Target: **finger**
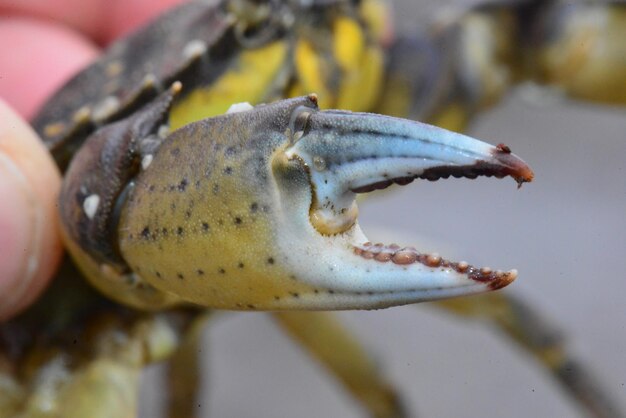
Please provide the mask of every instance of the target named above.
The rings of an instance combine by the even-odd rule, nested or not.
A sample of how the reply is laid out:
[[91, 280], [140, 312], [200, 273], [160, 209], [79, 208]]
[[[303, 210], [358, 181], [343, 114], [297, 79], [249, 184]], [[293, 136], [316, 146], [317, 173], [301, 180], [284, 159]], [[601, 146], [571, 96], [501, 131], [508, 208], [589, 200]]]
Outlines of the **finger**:
[[21, 1], [7, 0], [0, 0], [0, 14], [6, 17], [13, 17], [17, 16], [26, 17], [36, 17], [42, 20], [53, 20], [65, 26], [68, 26], [93, 38], [99, 33], [103, 12], [106, 11], [105, 4], [102, 0], [25, 0]]
[[61, 247], [56, 218], [56, 200], [60, 184], [60, 175], [49, 154], [36, 135], [26, 123], [0, 99], [0, 197], [0, 278], [0, 321], [8, 318], [26, 307], [40, 294], [56, 269], [61, 253]]
[[0, 80], [0, 96], [9, 103], [26, 119], [30, 119], [45, 99], [74, 73], [89, 63], [98, 53], [97, 48], [77, 33], [58, 24], [27, 18], [5, 18], [0, 20], [0, 55], [0, 68], [2, 72]]
[[0, 0], [0, 15], [11, 16], [26, 16], [55, 21], [79, 31], [100, 44], [106, 44], [159, 14], [171, 6], [181, 3], [185, 0], [26, 0], [22, 1], [6, 0]]

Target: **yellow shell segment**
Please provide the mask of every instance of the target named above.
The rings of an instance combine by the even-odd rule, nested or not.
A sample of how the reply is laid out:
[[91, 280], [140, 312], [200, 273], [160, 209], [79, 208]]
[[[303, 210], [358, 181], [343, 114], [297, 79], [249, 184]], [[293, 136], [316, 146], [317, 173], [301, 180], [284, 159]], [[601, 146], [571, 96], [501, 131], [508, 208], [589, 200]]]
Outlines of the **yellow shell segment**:
[[336, 100], [335, 96], [331, 93], [330, 87], [327, 82], [329, 78], [330, 68], [322, 57], [315, 49], [312, 43], [305, 39], [299, 39], [295, 48], [295, 64], [297, 84], [295, 88], [290, 91], [290, 95], [297, 96], [314, 92], [318, 94], [320, 107], [325, 108], [334, 106]]
[[354, 19], [344, 16], [339, 16], [333, 21], [332, 30], [332, 45], [327, 49], [320, 46], [307, 39], [298, 40], [295, 51], [296, 82], [289, 91], [290, 97], [314, 92], [318, 93], [320, 107], [325, 108], [329, 107], [350, 109], [354, 111], [364, 111], [371, 110], [379, 96], [383, 74], [383, 54], [379, 45], [368, 41], [361, 25]]
[[199, 87], [173, 105], [170, 115], [171, 128], [175, 129], [197, 120], [225, 113], [233, 103], [248, 102], [255, 104], [265, 101], [280, 74], [285, 69], [288, 52], [288, 43], [282, 40], [257, 49], [243, 50], [235, 60], [232, 66], [220, 78], [210, 85]]
[[359, 65], [344, 74], [342, 78], [342, 83], [340, 89], [340, 94], [337, 103], [337, 108], [344, 109], [350, 109], [354, 111], [368, 111], [373, 108], [380, 95], [380, 91], [382, 86], [383, 72], [383, 54], [378, 46], [368, 46], [360, 58]]
[[359, 66], [362, 62], [363, 53], [365, 48], [365, 43], [364, 34], [359, 24], [354, 20], [344, 16], [340, 16], [335, 19], [333, 23], [333, 54], [338, 64], [343, 71], [354, 71], [355, 67]]
[[386, 45], [392, 40], [393, 34], [393, 21], [391, 8], [388, 0], [362, 0], [359, 9], [359, 15], [364, 22], [368, 32], [377, 43]]
[[428, 123], [453, 131], [462, 132], [466, 130], [470, 117], [466, 109], [461, 103], [453, 102], [440, 109], [429, 119]]

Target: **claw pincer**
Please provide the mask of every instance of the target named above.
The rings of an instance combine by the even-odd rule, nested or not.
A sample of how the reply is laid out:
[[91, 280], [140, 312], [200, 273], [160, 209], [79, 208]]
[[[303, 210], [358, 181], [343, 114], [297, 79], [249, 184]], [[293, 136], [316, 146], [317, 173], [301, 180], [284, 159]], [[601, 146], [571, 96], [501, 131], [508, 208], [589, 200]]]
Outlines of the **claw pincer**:
[[[65, 233], [69, 242], [84, 242], [94, 230], [93, 222], [113, 228], [116, 241], [105, 248], [69, 246], [96, 286], [112, 296], [134, 305], [149, 308], [184, 301], [221, 309], [343, 309], [384, 307], [485, 291], [503, 287], [515, 279], [516, 271], [502, 272], [447, 260], [434, 254], [423, 254], [412, 248], [370, 243], [357, 223], [356, 194], [422, 179], [434, 180], [448, 177], [511, 176], [519, 183], [533, 179], [530, 168], [504, 146], [493, 146], [449, 131], [416, 122], [373, 114], [318, 109], [315, 95], [276, 102], [188, 124], [158, 141], [163, 112], [153, 110], [168, 108], [172, 93], [167, 94], [138, 114], [120, 124], [128, 126], [114, 135], [135, 135], [120, 152], [137, 156], [123, 161], [144, 161], [149, 154], [149, 164], [127, 164], [105, 174], [73, 164], [61, 197]], [[96, 211], [86, 200], [96, 192], [89, 190], [102, 182], [119, 185], [119, 190], [106, 194], [117, 199]], [[123, 173], [125, 181], [111, 181], [113, 171]], [[127, 286], [133, 286], [133, 300], [125, 296]], [[145, 124], [153, 118], [160, 123]], [[86, 146], [85, 154], [96, 148]], [[136, 129], [139, 120], [143, 130]]]

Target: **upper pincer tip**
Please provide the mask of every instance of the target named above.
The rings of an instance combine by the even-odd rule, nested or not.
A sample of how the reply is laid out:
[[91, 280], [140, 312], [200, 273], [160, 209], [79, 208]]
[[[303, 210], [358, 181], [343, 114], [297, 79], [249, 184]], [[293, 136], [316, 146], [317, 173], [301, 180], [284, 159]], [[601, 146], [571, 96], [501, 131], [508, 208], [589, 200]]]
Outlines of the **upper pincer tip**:
[[519, 157], [511, 152], [511, 148], [503, 144], [498, 144], [493, 152], [493, 156], [502, 167], [501, 171], [503, 175], [510, 175], [517, 183], [519, 189], [523, 183], [530, 182], [534, 179], [534, 173], [530, 167]]

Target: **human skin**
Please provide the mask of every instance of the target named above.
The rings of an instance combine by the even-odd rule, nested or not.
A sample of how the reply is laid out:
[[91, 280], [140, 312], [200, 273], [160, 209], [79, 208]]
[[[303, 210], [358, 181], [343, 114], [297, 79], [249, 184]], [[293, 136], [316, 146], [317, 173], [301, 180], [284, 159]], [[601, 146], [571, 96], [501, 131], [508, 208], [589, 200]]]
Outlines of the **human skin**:
[[32, 118], [44, 101], [72, 75], [98, 56], [102, 47], [159, 13], [183, 0], [41, 0], [0, 0], [0, 63], [0, 322], [9, 319], [33, 303], [45, 288], [57, 268], [62, 252], [56, 219], [56, 201], [60, 183], [60, 174], [46, 149], [26, 121]]

